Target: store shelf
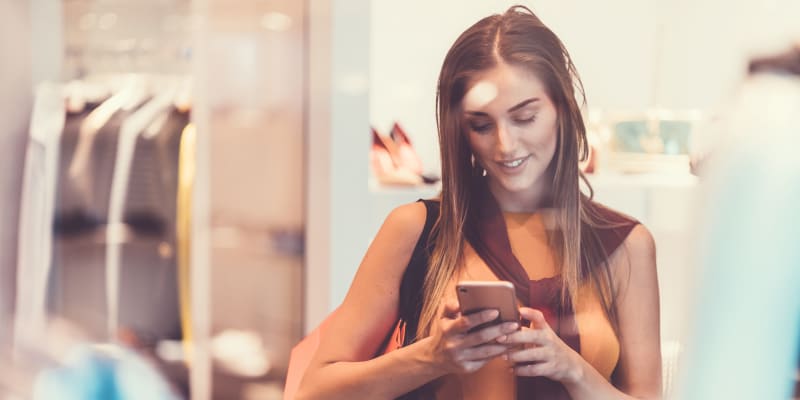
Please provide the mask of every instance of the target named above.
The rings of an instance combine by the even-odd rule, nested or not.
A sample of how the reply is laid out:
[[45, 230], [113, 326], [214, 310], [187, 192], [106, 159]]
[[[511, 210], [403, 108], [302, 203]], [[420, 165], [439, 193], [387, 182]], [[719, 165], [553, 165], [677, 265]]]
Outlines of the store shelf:
[[692, 187], [696, 185], [698, 181], [697, 177], [691, 174], [685, 173], [651, 173], [629, 174], [614, 172], [606, 172], [597, 174], [588, 174], [587, 178], [593, 186], [630, 186], [647, 188], [658, 187]]
[[404, 195], [412, 193], [431, 193], [438, 194], [441, 189], [441, 183], [439, 182], [433, 184], [415, 185], [411, 186], [393, 185], [384, 185], [380, 183], [372, 177], [369, 182], [369, 190], [371, 194], [380, 195], [386, 195], [390, 196], [397, 195]]

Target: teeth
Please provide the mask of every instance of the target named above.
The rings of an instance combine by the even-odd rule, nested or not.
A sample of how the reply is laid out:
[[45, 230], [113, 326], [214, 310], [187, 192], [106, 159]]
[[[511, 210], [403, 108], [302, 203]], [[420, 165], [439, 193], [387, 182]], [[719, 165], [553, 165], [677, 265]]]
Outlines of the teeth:
[[512, 168], [516, 167], [522, 164], [525, 159], [524, 158], [509, 162], [503, 162], [502, 164], [507, 167]]

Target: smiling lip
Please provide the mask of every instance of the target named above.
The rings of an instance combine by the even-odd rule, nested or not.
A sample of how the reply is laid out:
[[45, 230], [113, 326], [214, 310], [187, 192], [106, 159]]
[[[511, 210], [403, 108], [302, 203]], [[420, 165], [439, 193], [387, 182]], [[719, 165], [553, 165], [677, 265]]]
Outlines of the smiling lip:
[[531, 156], [532, 155], [530, 155], [509, 160], [497, 161], [497, 164], [503, 169], [509, 171], [514, 171], [520, 169]]

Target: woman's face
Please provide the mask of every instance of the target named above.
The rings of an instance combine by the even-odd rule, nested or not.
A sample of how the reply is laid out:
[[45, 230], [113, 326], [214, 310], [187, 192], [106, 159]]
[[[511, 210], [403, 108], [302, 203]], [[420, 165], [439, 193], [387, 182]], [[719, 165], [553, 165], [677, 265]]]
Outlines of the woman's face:
[[554, 155], [557, 141], [557, 110], [549, 97], [541, 80], [532, 73], [518, 67], [502, 63], [476, 76], [464, 97], [462, 104], [467, 138], [474, 156], [487, 173], [490, 188], [503, 209], [521, 211], [537, 204], [549, 188], [550, 179], [545, 172]]

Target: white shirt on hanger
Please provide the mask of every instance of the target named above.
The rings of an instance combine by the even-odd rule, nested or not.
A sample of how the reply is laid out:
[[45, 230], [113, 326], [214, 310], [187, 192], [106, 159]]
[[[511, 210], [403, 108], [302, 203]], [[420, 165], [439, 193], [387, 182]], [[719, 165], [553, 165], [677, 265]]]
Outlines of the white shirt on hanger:
[[27, 148], [24, 170], [18, 233], [19, 237], [18, 244], [16, 302], [14, 332], [14, 347], [16, 351], [36, 341], [37, 336], [43, 332], [46, 324], [47, 283], [51, 265], [53, 240], [52, 228], [56, 196], [57, 174], [60, 140], [65, 121], [65, 111], [62, 86], [52, 83], [43, 83], [37, 88], [30, 126], [30, 137]]

